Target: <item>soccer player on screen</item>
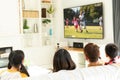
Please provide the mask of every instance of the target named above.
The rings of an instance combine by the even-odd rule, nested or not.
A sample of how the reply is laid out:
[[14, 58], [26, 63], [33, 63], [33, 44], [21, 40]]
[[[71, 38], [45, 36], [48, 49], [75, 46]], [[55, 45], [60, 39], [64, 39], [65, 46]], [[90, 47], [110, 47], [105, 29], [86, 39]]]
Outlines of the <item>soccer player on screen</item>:
[[102, 29], [103, 23], [103, 19], [101, 15], [99, 18], [99, 19], [100, 31]]
[[66, 26], [68, 29], [69, 25], [69, 21], [68, 17], [65, 21]]
[[76, 33], [77, 31], [78, 33], [78, 28], [79, 24], [78, 23], [78, 19], [75, 17], [74, 16], [72, 22], [74, 25]]
[[83, 28], [87, 30], [85, 31], [88, 32], [86, 26], [85, 15], [85, 11], [81, 11], [79, 17], [80, 21], [80, 25], [81, 29], [80, 27], [81, 31], [82, 32], [83, 32]]

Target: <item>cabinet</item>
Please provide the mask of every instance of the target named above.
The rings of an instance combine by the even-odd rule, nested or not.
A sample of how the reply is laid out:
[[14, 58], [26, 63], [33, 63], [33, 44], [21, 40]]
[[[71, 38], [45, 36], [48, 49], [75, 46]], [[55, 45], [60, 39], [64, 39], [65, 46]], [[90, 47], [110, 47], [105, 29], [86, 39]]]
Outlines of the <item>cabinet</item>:
[[67, 50], [68, 50], [73, 60], [78, 68], [81, 68], [86, 67], [86, 60], [84, 55], [83, 50], [82, 48], [75, 48], [63, 47]]
[[86, 67], [86, 62], [85, 57], [83, 52], [74, 51], [68, 50], [73, 60], [78, 68], [82, 68]]
[[53, 41], [54, 36], [54, 32], [55, 26], [53, 25], [55, 22], [54, 18], [55, 12], [55, 2], [52, 0], [42, 0], [41, 5], [41, 17], [42, 29], [43, 37], [42, 35], [43, 41], [43, 45], [49, 45], [54, 44], [54, 39]]
[[[28, 47], [32, 46], [30, 47], [35, 46], [43, 46], [50, 45], [54, 44], [53, 40], [54, 36], [54, 29], [56, 29], [52, 27], [54, 27], [53, 23], [55, 23], [54, 19], [55, 11], [55, 4], [54, 0], [21, 0], [21, 5], [20, 9], [21, 7], [20, 11], [21, 15], [20, 14], [21, 18], [21, 32], [23, 35], [25, 46], [30, 46]], [[52, 10], [53, 12], [51, 16], [48, 12], [48, 10]], [[22, 27], [27, 25], [27, 27], [30, 27], [27, 30]], [[27, 21], [25, 22], [25, 19]], [[27, 23], [28, 24], [24, 24], [26, 23]]]

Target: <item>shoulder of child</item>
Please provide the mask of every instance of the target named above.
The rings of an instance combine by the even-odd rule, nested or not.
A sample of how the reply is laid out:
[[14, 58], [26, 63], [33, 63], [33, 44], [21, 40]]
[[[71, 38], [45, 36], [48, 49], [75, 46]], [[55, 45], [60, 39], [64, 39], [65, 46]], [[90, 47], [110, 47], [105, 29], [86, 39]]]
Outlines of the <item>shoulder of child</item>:
[[29, 77], [24, 73], [20, 73], [22, 78], [24, 78]]

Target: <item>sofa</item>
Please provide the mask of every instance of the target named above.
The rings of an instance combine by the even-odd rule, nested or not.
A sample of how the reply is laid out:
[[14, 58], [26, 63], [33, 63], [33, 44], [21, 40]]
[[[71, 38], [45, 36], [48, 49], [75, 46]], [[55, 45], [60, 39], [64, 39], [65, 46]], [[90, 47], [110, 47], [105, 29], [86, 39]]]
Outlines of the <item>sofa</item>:
[[78, 68], [74, 70], [62, 70], [58, 72], [52, 73], [53, 72], [49, 73], [46, 73], [35, 76], [33, 76], [26, 78], [16, 79], [19, 80], [120, 80], [120, 64], [114, 64], [112, 65], [108, 65], [93, 67], [82, 68]]

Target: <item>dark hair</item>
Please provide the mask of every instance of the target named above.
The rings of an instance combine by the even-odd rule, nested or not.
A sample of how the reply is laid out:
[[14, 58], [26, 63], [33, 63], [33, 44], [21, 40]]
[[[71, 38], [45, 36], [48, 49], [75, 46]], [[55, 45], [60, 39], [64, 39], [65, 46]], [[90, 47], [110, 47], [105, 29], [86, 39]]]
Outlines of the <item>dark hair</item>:
[[117, 45], [114, 44], [114, 43], [110, 43], [105, 46], [105, 51], [108, 56], [112, 59], [114, 59], [118, 54], [118, 49]]
[[76, 66], [71, 57], [68, 51], [64, 49], [60, 49], [56, 51], [54, 56], [53, 63], [53, 72], [56, 72], [60, 70], [72, 70], [76, 68]]
[[[13, 66], [19, 70], [20, 72], [25, 73], [28, 77], [29, 75], [29, 74], [26, 69], [24, 65], [23, 66], [22, 62], [24, 58], [24, 52], [21, 50], [14, 50], [16, 51], [11, 51], [11, 53], [9, 55], [8, 60], [9, 58], [8, 69], [9, 69]], [[20, 70], [19, 67], [19, 66], [21, 66]]]
[[99, 48], [100, 47], [93, 43], [88, 43], [84, 48], [84, 53], [87, 58], [88, 58], [90, 62], [94, 62], [98, 61], [100, 53]]

